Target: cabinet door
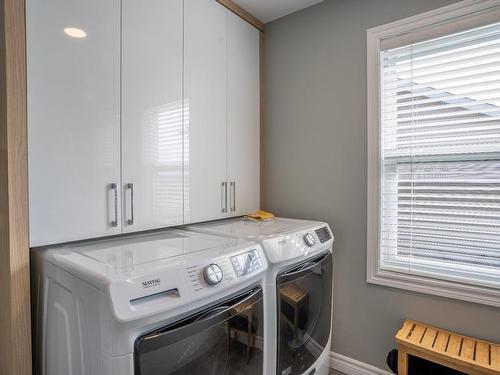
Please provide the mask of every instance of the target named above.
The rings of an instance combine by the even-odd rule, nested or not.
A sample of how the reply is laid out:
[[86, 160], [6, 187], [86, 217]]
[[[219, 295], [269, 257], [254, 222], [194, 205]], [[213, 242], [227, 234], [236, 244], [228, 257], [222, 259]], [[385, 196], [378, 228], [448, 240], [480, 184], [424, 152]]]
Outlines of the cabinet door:
[[194, 222], [219, 218], [225, 215], [222, 211], [225, 199], [221, 183], [227, 180], [226, 158], [226, 44], [227, 10], [215, 1], [199, 0], [185, 0], [184, 35], [185, 39], [184, 50], [184, 170], [185, 191], [184, 200], [186, 222]]
[[[120, 214], [119, 202], [120, 168], [120, 0], [27, 0], [27, 11], [28, 137], [30, 241], [31, 246], [36, 246], [115, 234], [121, 231], [119, 221], [115, 227], [111, 224]], [[117, 190], [111, 189], [112, 184], [117, 184]]]
[[230, 195], [229, 213], [233, 215], [241, 215], [259, 208], [260, 204], [260, 110], [259, 61], [259, 31], [230, 11], [228, 21], [228, 126], [228, 175]]
[[183, 141], [182, 104], [183, 36], [183, 0], [122, 0], [122, 160], [123, 204], [123, 232], [129, 232], [183, 224], [183, 184], [182, 153]]

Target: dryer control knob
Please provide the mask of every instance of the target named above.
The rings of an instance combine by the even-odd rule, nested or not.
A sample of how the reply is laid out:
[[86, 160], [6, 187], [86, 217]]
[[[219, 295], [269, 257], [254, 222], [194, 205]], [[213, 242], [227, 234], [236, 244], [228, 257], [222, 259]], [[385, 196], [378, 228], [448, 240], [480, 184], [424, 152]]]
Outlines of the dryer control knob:
[[210, 285], [216, 285], [220, 283], [222, 281], [223, 277], [223, 272], [221, 268], [216, 264], [211, 264], [203, 269], [203, 276], [206, 282]]
[[314, 237], [311, 233], [306, 233], [303, 238], [306, 245], [310, 247], [314, 246], [316, 242], [316, 241]]

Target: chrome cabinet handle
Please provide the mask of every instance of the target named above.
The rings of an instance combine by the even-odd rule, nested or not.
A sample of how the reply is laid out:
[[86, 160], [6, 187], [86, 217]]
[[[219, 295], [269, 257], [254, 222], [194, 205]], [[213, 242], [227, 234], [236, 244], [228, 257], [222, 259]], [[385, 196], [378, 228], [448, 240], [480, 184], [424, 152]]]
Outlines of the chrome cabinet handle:
[[233, 211], [236, 212], [236, 183], [234, 180], [233, 185]]
[[227, 182], [222, 182], [221, 185], [221, 211], [222, 213], [226, 213], [227, 211]]
[[134, 225], [134, 186], [132, 183], [128, 183], [126, 186], [127, 189], [130, 189], [131, 192], [130, 197], [130, 219], [127, 220], [127, 224], [130, 225]]
[[231, 181], [233, 182], [230, 182], [230, 188], [231, 202], [231, 206], [230, 208], [231, 212], [235, 212], [236, 210], [236, 194], [235, 185], [236, 185], [235, 181]]
[[118, 225], [118, 200], [117, 193], [118, 195], [117, 189], [117, 185], [116, 183], [112, 183], [110, 186], [111, 190], [113, 190], [114, 194], [114, 220], [111, 221], [111, 226], [113, 227], [117, 227]]
[[225, 210], [224, 212], [228, 213], [228, 186], [227, 182], [223, 183], [225, 184]]

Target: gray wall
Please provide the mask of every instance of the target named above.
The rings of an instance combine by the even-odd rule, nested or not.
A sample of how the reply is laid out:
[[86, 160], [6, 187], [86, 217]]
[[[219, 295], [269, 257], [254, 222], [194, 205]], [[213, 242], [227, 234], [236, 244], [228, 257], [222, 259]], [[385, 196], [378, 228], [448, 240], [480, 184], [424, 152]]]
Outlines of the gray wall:
[[282, 216], [324, 220], [332, 226], [335, 237], [334, 318], [333, 351], [385, 369], [385, 356], [394, 346], [393, 335], [405, 317], [419, 320], [448, 329], [500, 342], [500, 309], [374, 285], [366, 284], [366, 29], [450, 4], [451, 0], [326, 0], [325, 2], [273, 22], [266, 26], [265, 40], [266, 66], [265, 207]]

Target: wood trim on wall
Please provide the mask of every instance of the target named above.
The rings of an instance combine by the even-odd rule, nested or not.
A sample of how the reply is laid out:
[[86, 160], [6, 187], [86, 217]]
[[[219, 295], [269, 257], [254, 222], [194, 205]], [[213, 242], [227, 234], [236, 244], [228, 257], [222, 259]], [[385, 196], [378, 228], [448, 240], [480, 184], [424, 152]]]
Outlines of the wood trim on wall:
[[264, 23], [236, 4], [233, 1], [229, 0], [217, 0], [218, 2], [251, 24], [262, 32], [264, 31]]
[[260, 143], [259, 141], [260, 148], [259, 152], [260, 162], [260, 205], [261, 209], [264, 209], [265, 201], [264, 189], [265, 165], [265, 74], [264, 63], [265, 59], [264, 38], [264, 32], [261, 31], [259, 37], [259, 52], [260, 70], [259, 74], [260, 98]]
[[25, 0], [1, 0], [0, 5], [0, 175], [0, 294], [2, 301], [0, 308], [0, 374], [30, 375], [32, 370], [31, 343], [29, 244], [28, 218], [27, 153], [26, 99], [25, 7]]

